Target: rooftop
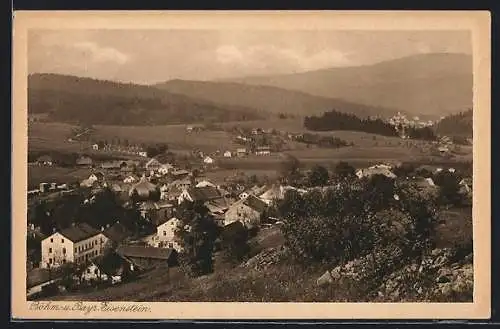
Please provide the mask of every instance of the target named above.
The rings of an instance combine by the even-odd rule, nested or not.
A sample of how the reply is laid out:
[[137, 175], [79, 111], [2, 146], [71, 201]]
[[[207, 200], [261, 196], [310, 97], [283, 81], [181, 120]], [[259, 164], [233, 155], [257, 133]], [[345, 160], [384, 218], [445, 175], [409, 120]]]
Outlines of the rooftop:
[[100, 232], [89, 225], [85, 223], [79, 223], [60, 231], [60, 234], [64, 236], [70, 240], [74, 243], [84, 240], [96, 235]]
[[117, 248], [117, 253], [122, 256], [129, 257], [142, 258], [161, 259], [168, 260], [171, 256], [174, 250], [170, 248], [157, 248], [153, 247], [133, 246], [121, 246]]

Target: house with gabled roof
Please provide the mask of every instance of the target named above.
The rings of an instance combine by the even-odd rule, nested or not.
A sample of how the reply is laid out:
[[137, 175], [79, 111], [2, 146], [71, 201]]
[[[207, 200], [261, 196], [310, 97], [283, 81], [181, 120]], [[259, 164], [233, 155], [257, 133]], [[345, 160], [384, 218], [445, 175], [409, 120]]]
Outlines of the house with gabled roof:
[[183, 191], [178, 199], [178, 204], [180, 204], [184, 201], [194, 202], [197, 201], [205, 202], [215, 200], [222, 199], [223, 197], [221, 193], [220, 193], [218, 189], [212, 186], [205, 186], [203, 187], [192, 187]]
[[85, 223], [78, 223], [71, 226], [60, 231], [56, 231], [51, 235], [42, 240], [41, 245], [41, 259], [40, 268], [47, 268], [58, 267], [67, 263], [84, 263], [104, 253], [107, 247], [109, 239], [100, 231]]
[[243, 223], [245, 227], [252, 228], [260, 224], [262, 214], [264, 213], [267, 208], [267, 204], [263, 201], [253, 195], [249, 195], [246, 199], [240, 200], [231, 205], [225, 213], [224, 218], [224, 224], [227, 225], [231, 224], [237, 221], [239, 221]]
[[142, 246], [119, 246], [116, 251], [119, 255], [136, 266], [143, 269], [150, 269], [154, 268], [158, 266], [173, 266], [177, 265], [177, 252], [172, 248], [161, 248]]

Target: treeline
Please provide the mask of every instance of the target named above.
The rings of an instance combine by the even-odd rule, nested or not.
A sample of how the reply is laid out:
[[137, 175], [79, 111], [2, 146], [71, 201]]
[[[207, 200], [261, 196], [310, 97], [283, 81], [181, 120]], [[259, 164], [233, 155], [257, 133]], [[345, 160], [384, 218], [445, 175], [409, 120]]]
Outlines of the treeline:
[[28, 82], [28, 112], [33, 113], [48, 113], [48, 119], [72, 123], [77, 122], [89, 124], [132, 125], [151, 125], [214, 121], [238, 121], [262, 119], [255, 112], [237, 107], [226, 106], [222, 107], [214, 104], [180, 95], [170, 93], [152, 87], [91, 79], [47, 74], [30, 75]]
[[435, 129], [436, 133], [440, 135], [459, 136], [472, 137], [473, 129], [473, 109], [468, 110], [457, 114], [447, 116], [435, 124]]
[[295, 138], [296, 141], [310, 145], [318, 145], [319, 147], [330, 148], [338, 148], [347, 146], [352, 144], [350, 144], [346, 141], [337, 137], [333, 136], [324, 136], [317, 134], [305, 133]]
[[320, 116], [306, 116], [304, 119], [304, 127], [310, 130], [317, 131], [345, 130], [354, 131], [359, 131], [387, 136], [398, 136], [396, 128], [380, 119], [362, 119], [352, 114], [344, 113], [334, 110], [324, 113]]

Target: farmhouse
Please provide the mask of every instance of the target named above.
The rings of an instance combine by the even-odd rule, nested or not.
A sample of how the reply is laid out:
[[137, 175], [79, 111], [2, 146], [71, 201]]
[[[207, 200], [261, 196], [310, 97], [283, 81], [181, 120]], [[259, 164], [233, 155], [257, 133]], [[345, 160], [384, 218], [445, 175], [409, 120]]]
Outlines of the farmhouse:
[[175, 234], [178, 226], [182, 222], [178, 219], [174, 217], [164, 221], [157, 226], [157, 247], [162, 248], [174, 248], [177, 252], [181, 252], [182, 248]]
[[196, 187], [204, 187], [208, 186], [215, 187], [217, 186], [211, 182], [207, 180], [203, 180], [199, 182], [196, 185]]
[[247, 151], [246, 148], [237, 148], [236, 153], [238, 157], [243, 157], [247, 155]]
[[82, 270], [80, 277], [81, 281], [111, 281], [112, 284], [118, 283], [122, 281], [124, 276], [137, 270], [132, 263], [123, 258], [115, 252], [112, 252], [107, 254], [96, 257], [89, 265]]
[[129, 184], [136, 182], [138, 179], [139, 178], [134, 175], [130, 175], [126, 176], [123, 180], [124, 183]]
[[206, 156], [203, 161], [206, 164], [212, 164], [214, 163], [214, 159], [208, 156]]
[[174, 249], [164, 248], [147, 247], [139, 246], [119, 246], [116, 252], [122, 257], [129, 261], [136, 266], [140, 268], [146, 269], [150, 269], [159, 266], [164, 265], [173, 266], [177, 265], [177, 253]]
[[137, 199], [134, 201], [145, 201], [157, 198], [159, 198], [159, 190], [156, 189], [156, 185], [153, 184], [146, 179], [145, 175], [143, 175], [138, 183], [132, 186], [132, 187], [129, 191], [129, 196]]
[[56, 232], [44, 239], [41, 244], [41, 268], [57, 267], [67, 263], [83, 263], [101, 254], [105, 251], [108, 238], [101, 232], [84, 223], [76, 224], [59, 232]]
[[47, 155], [42, 155], [44, 156], [40, 156], [36, 161], [37, 164], [43, 166], [52, 166], [53, 164], [53, 160], [51, 156]]
[[261, 216], [267, 207], [266, 203], [258, 198], [252, 195], [251, 195], [245, 199], [240, 200], [231, 205], [225, 214], [225, 219], [224, 224], [228, 225], [236, 221], [242, 222], [247, 228], [251, 228], [257, 226], [260, 222]]
[[158, 173], [162, 175], [165, 175], [172, 171], [174, 169], [173, 165], [169, 164], [161, 164], [159, 168], [158, 169]]
[[153, 158], [146, 163], [145, 168], [146, 170], [151, 171], [158, 171], [161, 166], [161, 164], [157, 159]]
[[180, 204], [184, 201], [194, 202], [197, 201], [201, 201], [203, 202], [215, 200], [222, 199], [223, 197], [219, 191], [215, 188], [211, 186], [207, 186], [203, 187], [194, 187], [184, 190], [181, 194], [178, 199], [178, 204]]
[[258, 155], [270, 155], [271, 153], [270, 147], [268, 146], [260, 146], [256, 148], [255, 154]]

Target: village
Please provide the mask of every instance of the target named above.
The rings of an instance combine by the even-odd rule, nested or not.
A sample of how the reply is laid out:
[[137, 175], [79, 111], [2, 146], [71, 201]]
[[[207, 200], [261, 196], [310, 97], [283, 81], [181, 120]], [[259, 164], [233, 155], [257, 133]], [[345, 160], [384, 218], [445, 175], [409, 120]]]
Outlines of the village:
[[[281, 219], [272, 216], [273, 212], [269, 210], [291, 190], [304, 194], [319, 187], [325, 190], [333, 186], [335, 173], [326, 173], [330, 178], [311, 185], [307, 182], [279, 180], [262, 183], [251, 177], [228, 177], [218, 181], [207, 179], [205, 174], [216, 169], [218, 161], [223, 158], [247, 157], [251, 151], [256, 156], [268, 156], [277, 149], [264, 144], [255, 144], [255, 137], [260, 137], [269, 132], [259, 129], [254, 129], [245, 135], [242, 131], [235, 137], [242, 143], [240, 148], [209, 154], [194, 152], [193, 161], [188, 165], [162, 153], [149, 157], [145, 150], [133, 149], [140, 158], [132, 160], [97, 161], [86, 155], [81, 155], [73, 165], [88, 171], [88, 177], [78, 182], [57, 183], [53, 182], [41, 182], [38, 189], [28, 190], [28, 223], [27, 294], [28, 298], [62, 293], [68, 289], [79, 290], [117, 284], [124, 284], [138, 275], [159, 265], [178, 266], [178, 255], [184, 251], [177, 232], [181, 222], [177, 217], [178, 209], [185, 203], [197, 202], [204, 205], [221, 232], [233, 232], [238, 229], [253, 230], [279, 224]], [[67, 217], [64, 227], [41, 225], [40, 219], [36, 219], [39, 205], [65, 203], [68, 197], [75, 196], [81, 201], [80, 207], [89, 207], [105, 194], [110, 193], [123, 209], [137, 211], [137, 217], [126, 223], [116, 219], [99, 219], [91, 216], [92, 223], [76, 222]], [[443, 168], [424, 166], [402, 179], [411, 179], [418, 188], [433, 193], [440, 189], [431, 178], [441, 172], [455, 173], [455, 168]], [[356, 170], [350, 179], [358, 180], [380, 175], [397, 180], [401, 165], [381, 163]], [[472, 178], [461, 175], [459, 192], [472, 199]], [[56, 165], [56, 161], [46, 154], [38, 158], [31, 166], [48, 167]], [[93, 151], [108, 151], [113, 147], [91, 144]], [[114, 215], [104, 212], [96, 212], [97, 216], [107, 217]], [[48, 211], [42, 217], [47, 220], [53, 215]], [[289, 139], [297, 139], [297, 135], [289, 135]]]

